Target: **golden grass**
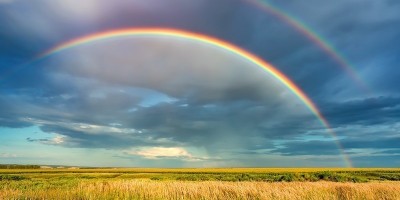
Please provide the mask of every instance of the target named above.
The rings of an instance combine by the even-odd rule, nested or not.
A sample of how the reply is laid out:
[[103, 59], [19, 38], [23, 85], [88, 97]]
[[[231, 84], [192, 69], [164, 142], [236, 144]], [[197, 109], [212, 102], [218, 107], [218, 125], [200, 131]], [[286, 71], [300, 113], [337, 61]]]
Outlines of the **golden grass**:
[[[97, 168], [93, 169], [25, 169], [0, 170], [0, 200], [5, 199], [71, 199], [75, 200], [84, 199], [279, 199], [310, 199], [330, 199], [334, 200], [359, 199], [367, 200], [372, 199], [400, 199], [400, 183], [392, 180], [399, 180], [400, 168], [190, 168], [183, 169], [147, 168]], [[302, 181], [304, 182], [264, 182], [267, 181], [281, 181], [274, 178], [284, 176], [290, 177], [294, 175], [291, 179], [282, 181]], [[351, 183], [351, 179], [345, 177], [365, 179], [369, 183]], [[219, 181], [218, 177], [232, 177], [227, 182]], [[310, 178], [301, 180], [302, 175], [317, 178], [315, 180]], [[348, 181], [350, 182], [328, 182], [325, 180], [336, 181]], [[239, 179], [243, 177], [249, 177], [254, 179]], [[329, 178], [319, 178], [323, 175]], [[317, 182], [306, 182], [311, 180]]]
[[162, 181], [140, 180], [111, 180], [107, 181], [95, 180], [83, 180], [71, 188], [56, 187], [44, 189], [20, 188], [3, 186], [0, 190], [0, 199], [257, 199], [298, 200], [302, 199], [317, 200], [323, 199], [334, 200], [361, 199], [365, 200], [380, 199], [392, 200], [400, 199], [400, 182], [382, 182], [360, 183], [309, 182], [282, 182], [276, 183], [254, 182], [227, 182], [207, 181], [201, 182], [179, 181]]

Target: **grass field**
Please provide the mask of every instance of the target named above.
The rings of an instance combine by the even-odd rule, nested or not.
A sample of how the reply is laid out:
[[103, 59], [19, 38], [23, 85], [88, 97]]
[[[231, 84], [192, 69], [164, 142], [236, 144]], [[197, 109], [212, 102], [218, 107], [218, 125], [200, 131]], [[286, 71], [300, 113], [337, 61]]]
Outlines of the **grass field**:
[[258, 168], [174, 169], [136, 168], [126, 169], [122, 168], [116, 169], [0, 169], [0, 199], [322, 199], [400, 199], [400, 169], [384, 169], [314, 168]]

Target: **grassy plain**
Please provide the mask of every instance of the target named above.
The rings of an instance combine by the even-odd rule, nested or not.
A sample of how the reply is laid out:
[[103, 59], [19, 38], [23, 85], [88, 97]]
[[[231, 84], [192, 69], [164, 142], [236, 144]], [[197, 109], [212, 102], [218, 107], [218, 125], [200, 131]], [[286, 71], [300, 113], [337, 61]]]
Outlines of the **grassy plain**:
[[374, 169], [368, 168], [247, 168], [166, 169], [148, 168], [120, 168], [116, 169], [108, 168], [95, 168], [91, 169], [0, 169], [0, 199], [400, 199], [400, 169], [394, 168], [378, 168]]

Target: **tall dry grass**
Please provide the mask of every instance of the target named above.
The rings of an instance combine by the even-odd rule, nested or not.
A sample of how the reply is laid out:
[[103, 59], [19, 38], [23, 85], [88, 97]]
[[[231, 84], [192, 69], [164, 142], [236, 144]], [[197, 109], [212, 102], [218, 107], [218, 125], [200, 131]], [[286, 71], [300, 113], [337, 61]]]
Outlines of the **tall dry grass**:
[[364, 200], [381, 199], [400, 199], [400, 182], [383, 182], [361, 183], [308, 182], [292, 182], [288, 183], [284, 182], [275, 183], [257, 182], [221, 182], [211, 181], [199, 182], [132, 180], [92, 181], [82, 181], [77, 185], [71, 188], [61, 188], [34, 189], [36, 190], [3, 186], [0, 192], [0, 199], [97, 199], [201, 199], [254, 199], [301, 200], [305, 199], [314, 200], [326, 199], [331, 200], [362, 199]]

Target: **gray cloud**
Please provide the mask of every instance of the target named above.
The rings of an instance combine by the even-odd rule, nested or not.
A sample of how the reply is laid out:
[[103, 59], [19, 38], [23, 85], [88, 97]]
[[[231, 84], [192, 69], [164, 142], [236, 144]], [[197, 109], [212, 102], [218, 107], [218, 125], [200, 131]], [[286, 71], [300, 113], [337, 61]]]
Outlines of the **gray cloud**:
[[320, 141], [314, 140], [312, 141], [304, 141], [292, 142], [288, 142], [284, 144], [284, 147], [275, 149], [270, 152], [275, 153], [279, 153], [283, 155], [289, 156], [298, 155], [336, 155], [340, 154], [338, 147], [334, 142], [330, 141]]
[[400, 100], [398, 97], [394, 97], [380, 96], [382, 97], [372, 98], [360, 99], [343, 102], [329, 103], [321, 107], [325, 115], [332, 125], [337, 126], [342, 126], [359, 124], [367, 126], [382, 124], [389, 124], [397, 122], [400, 115]]
[[[179, 146], [205, 148], [212, 153], [229, 151], [229, 149], [252, 149], [273, 148], [274, 144], [270, 140], [298, 137], [308, 130], [321, 128], [312, 114], [290, 91], [274, 78], [253, 64], [239, 57], [235, 57], [221, 50], [211, 48], [195, 42], [184, 43], [180, 40], [166, 40], [162, 37], [145, 39], [134, 37], [86, 45], [65, 51], [36, 63], [32, 66], [47, 72], [45, 82], [37, 88], [31, 88], [31, 92], [21, 105], [34, 105], [37, 109], [18, 110], [20, 118], [15, 120], [38, 126], [45, 132], [58, 134], [64, 136], [62, 142], [54, 143], [53, 139], [30, 138], [29, 141], [69, 147], [102, 148], [112, 148], [121, 149], [136, 146]], [[46, 91], [38, 93], [34, 91]], [[98, 129], [92, 127], [103, 127]]]

